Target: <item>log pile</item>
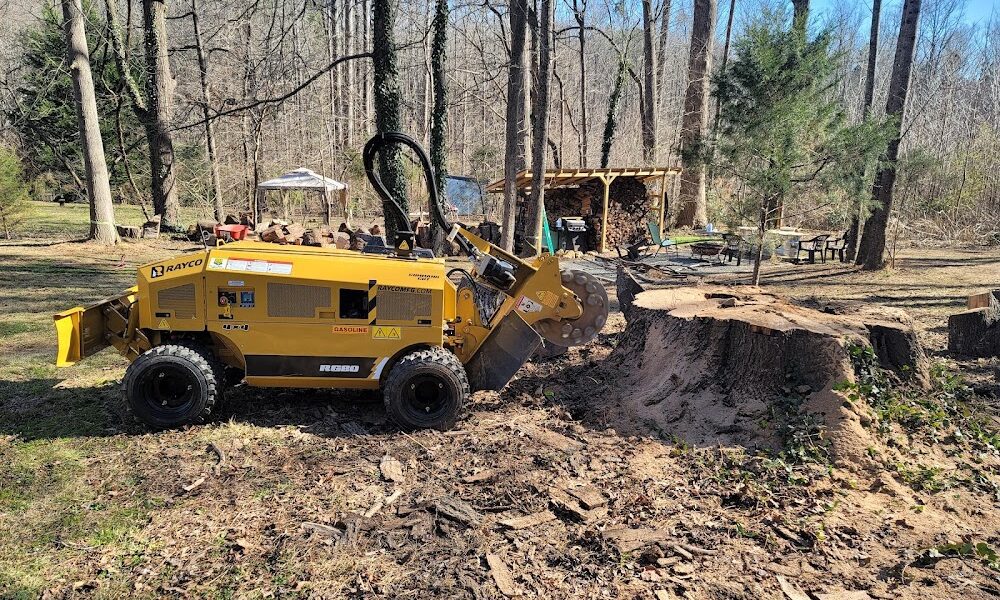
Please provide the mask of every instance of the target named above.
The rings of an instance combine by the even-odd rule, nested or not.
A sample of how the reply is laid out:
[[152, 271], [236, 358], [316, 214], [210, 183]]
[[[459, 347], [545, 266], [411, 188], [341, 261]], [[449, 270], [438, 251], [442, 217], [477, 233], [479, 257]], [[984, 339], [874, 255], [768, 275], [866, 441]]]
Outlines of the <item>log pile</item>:
[[[612, 182], [609, 192], [609, 208], [607, 220], [608, 228], [606, 241], [607, 249], [626, 245], [645, 230], [645, 222], [649, 217], [650, 204], [645, 184], [635, 178], [627, 177], [619, 177]], [[593, 228], [595, 241], [599, 241], [601, 237], [601, 220], [597, 219]], [[599, 196], [595, 210], [599, 213], [601, 209], [601, 200]]]
[[[645, 231], [645, 222], [649, 217], [650, 204], [646, 184], [632, 177], [619, 177], [612, 182], [609, 188], [608, 232], [606, 242], [608, 248], [623, 246]], [[575, 188], [566, 188], [547, 190], [545, 196], [546, 212], [552, 227], [558, 218], [569, 216], [583, 216], [588, 226], [588, 248], [597, 249], [601, 239], [603, 203], [603, 184], [598, 181], [588, 181]]]
[[344, 222], [335, 232], [330, 226], [322, 225], [308, 228], [298, 223], [291, 223], [276, 219], [259, 232], [259, 239], [264, 242], [285, 245], [302, 245], [318, 247], [333, 247], [341, 249], [361, 250], [375, 238], [381, 236], [381, 229], [377, 224], [369, 228], [358, 227], [353, 229]]
[[976, 357], [985, 357], [1000, 356], [1000, 289], [973, 295], [968, 298], [967, 306], [968, 310], [950, 316], [948, 320], [948, 350], [953, 353]]

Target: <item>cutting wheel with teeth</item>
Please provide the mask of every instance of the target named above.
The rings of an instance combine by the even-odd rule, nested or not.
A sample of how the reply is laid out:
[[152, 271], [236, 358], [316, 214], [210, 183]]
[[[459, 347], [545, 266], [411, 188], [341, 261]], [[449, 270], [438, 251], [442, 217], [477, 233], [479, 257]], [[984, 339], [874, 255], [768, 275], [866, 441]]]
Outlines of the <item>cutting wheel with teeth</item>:
[[578, 270], [563, 270], [561, 273], [562, 285], [573, 292], [579, 300], [583, 308], [583, 313], [579, 318], [572, 320], [563, 320], [545, 319], [535, 324], [535, 329], [546, 341], [563, 346], [576, 346], [585, 344], [593, 340], [602, 329], [607, 320], [609, 310], [607, 293], [603, 285], [591, 274]]

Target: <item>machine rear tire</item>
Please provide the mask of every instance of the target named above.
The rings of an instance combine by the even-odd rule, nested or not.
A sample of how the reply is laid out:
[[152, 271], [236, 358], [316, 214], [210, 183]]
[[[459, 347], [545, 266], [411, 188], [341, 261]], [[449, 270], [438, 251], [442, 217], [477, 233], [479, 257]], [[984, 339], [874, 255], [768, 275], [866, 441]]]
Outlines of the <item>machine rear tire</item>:
[[435, 347], [412, 352], [404, 356], [392, 367], [384, 386], [384, 402], [388, 414], [400, 427], [407, 430], [428, 429], [448, 430], [453, 427], [470, 393], [470, 388], [465, 368], [454, 354], [440, 347]]
[[225, 382], [220, 380], [223, 370], [216, 359], [207, 349], [185, 345], [169, 344], [156, 347], [144, 353], [129, 366], [122, 384], [122, 412], [126, 421], [137, 421], [157, 430], [173, 428], [205, 421], [221, 397]]

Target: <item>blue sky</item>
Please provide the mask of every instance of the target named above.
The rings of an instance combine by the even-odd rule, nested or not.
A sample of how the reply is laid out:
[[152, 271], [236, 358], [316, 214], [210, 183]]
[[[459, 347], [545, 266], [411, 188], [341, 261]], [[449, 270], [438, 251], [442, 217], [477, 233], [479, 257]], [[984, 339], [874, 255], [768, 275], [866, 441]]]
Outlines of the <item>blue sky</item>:
[[[972, 24], [979, 23], [984, 24], [995, 11], [1000, 18], [1000, 0], [965, 0], [965, 22]], [[811, 0], [810, 5], [810, 11], [825, 12], [831, 7], [845, 3], [865, 6], [871, 8], [871, 0]], [[883, 0], [882, 5], [883, 14], [892, 9], [897, 9], [902, 4], [902, 0]], [[729, 10], [720, 6], [720, 10]], [[738, 7], [735, 14], [739, 14]], [[737, 8], [740, 2], [737, 1]]]

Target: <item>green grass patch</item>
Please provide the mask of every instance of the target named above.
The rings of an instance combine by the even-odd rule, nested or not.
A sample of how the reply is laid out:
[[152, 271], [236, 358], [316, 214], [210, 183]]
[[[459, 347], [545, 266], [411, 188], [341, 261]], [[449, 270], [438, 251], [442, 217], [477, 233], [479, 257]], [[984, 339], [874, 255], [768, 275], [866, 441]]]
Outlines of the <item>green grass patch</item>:
[[[25, 237], [31, 237], [65, 239], [79, 239], [88, 236], [90, 227], [90, 216], [88, 203], [68, 203], [62, 206], [55, 202], [31, 201], [29, 213], [18, 232]], [[114, 204], [116, 224], [138, 226], [143, 224], [146, 220], [140, 207], [135, 205]], [[209, 208], [181, 207], [181, 223], [192, 223], [199, 219], [214, 219]]]

